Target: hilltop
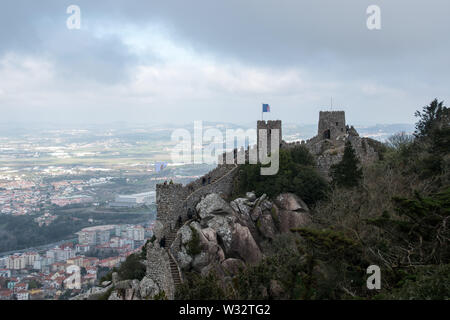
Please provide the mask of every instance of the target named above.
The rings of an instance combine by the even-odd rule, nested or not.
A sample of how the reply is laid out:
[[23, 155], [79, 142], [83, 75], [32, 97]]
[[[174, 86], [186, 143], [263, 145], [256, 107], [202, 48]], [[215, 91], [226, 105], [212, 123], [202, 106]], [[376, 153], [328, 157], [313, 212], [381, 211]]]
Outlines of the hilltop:
[[[436, 100], [415, 115], [418, 119], [414, 136], [402, 133], [393, 136], [384, 144], [360, 137], [357, 131], [343, 121], [342, 114], [323, 114], [317, 135], [304, 143], [283, 143], [280, 152], [280, 170], [274, 177], [257, 175], [260, 165], [224, 165], [186, 186], [174, 184], [162, 185], [157, 190], [158, 220], [154, 238], [148, 242], [139, 259], [147, 271], [138, 278], [124, 278], [126, 265], [111, 276], [112, 282], [105, 282], [105, 287], [97, 292], [98, 297], [113, 299], [374, 299], [448, 299], [450, 278], [448, 241], [450, 236], [447, 224], [450, 204], [449, 158], [450, 134], [449, 109]], [[382, 273], [380, 290], [368, 290], [366, 268], [371, 265], [378, 265]]]

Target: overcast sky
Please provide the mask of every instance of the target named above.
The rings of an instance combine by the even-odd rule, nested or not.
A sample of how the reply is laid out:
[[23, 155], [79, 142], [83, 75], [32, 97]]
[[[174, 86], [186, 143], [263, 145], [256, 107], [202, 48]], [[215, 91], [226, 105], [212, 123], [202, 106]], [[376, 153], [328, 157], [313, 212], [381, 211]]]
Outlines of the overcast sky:
[[[355, 124], [394, 123], [414, 123], [414, 112], [435, 98], [448, 102], [450, 90], [450, 2], [442, 0], [216, 0], [103, 1], [55, 0], [1, 1], [0, 10], [0, 122], [19, 121], [83, 122], [89, 123], [114, 121], [183, 123], [200, 120], [246, 123], [261, 118], [261, 102], [270, 103], [272, 111], [265, 118], [300, 123], [316, 123], [319, 110], [329, 109], [332, 96], [335, 109], [346, 110], [347, 122]], [[381, 10], [381, 30], [369, 30], [366, 25], [368, 5], [377, 4]], [[73, 3], [81, 8], [81, 29], [68, 30], [66, 9]]]

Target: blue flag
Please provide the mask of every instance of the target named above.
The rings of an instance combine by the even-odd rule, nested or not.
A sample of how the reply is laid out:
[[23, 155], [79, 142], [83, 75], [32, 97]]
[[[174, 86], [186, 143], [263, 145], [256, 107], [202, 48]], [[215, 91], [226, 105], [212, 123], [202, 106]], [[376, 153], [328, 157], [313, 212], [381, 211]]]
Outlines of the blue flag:
[[269, 104], [262, 104], [262, 112], [270, 112], [270, 108]]
[[167, 162], [156, 162], [155, 165], [155, 170], [156, 172], [160, 172], [165, 168], [167, 167]]

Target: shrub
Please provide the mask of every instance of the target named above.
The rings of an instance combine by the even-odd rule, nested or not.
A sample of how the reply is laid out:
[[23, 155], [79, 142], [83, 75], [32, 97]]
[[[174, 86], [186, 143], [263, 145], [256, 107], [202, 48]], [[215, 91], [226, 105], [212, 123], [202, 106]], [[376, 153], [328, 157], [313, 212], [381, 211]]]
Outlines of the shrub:
[[338, 163], [331, 166], [330, 171], [330, 175], [332, 178], [332, 183], [337, 186], [346, 187], [353, 187], [358, 186], [362, 178], [362, 171], [359, 167], [359, 161], [351, 144], [349, 140], [346, 143], [342, 160]]
[[130, 280], [135, 279], [140, 280], [144, 277], [146, 272], [146, 268], [144, 264], [141, 262], [139, 254], [132, 254], [127, 257], [127, 258], [120, 266], [118, 270], [118, 274], [121, 280]]
[[191, 226], [190, 227], [192, 233], [192, 237], [190, 241], [186, 244], [187, 254], [191, 255], [189, 256], [194, 256], [201, 253], [202, 249], [201, 251], [200, 239], [199, 235], [196, 229]]
[[175, 293], [175, 300], [222, 300], [227, 299], [225, 292], [221, 286], [219, 277], [214, 273], [212, 272], [205, 276], [194, 273], [186, 273], [186, 281], [178, 287]]

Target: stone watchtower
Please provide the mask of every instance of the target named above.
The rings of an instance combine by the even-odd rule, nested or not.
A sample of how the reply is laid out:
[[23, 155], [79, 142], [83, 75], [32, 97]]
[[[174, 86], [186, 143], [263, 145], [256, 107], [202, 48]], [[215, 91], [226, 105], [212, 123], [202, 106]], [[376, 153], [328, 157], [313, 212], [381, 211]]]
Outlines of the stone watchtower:
[[336, 140], [337, 138], [346, 134], [345, 111], [320, 111], [319, 116], [318, 133], [318, 137], [322, 140], [327, 139]]
[[264, 137], [260, 135], [260, 129], [264, 129], [266, 130], [267, 142], [267, 148], [269, 154], [271, 151], [271, 140], [272, 130], [274, 129], [278, 129], [279, 131], [279, 143], [281, 146], [282, 138], [282, 124], [281, 120], [270, 120], [266, 121], [260, 120], [261, 121], [257, 121], [257, 142], [258, 150], [259, 150], [262, 143], [262, 137]]

